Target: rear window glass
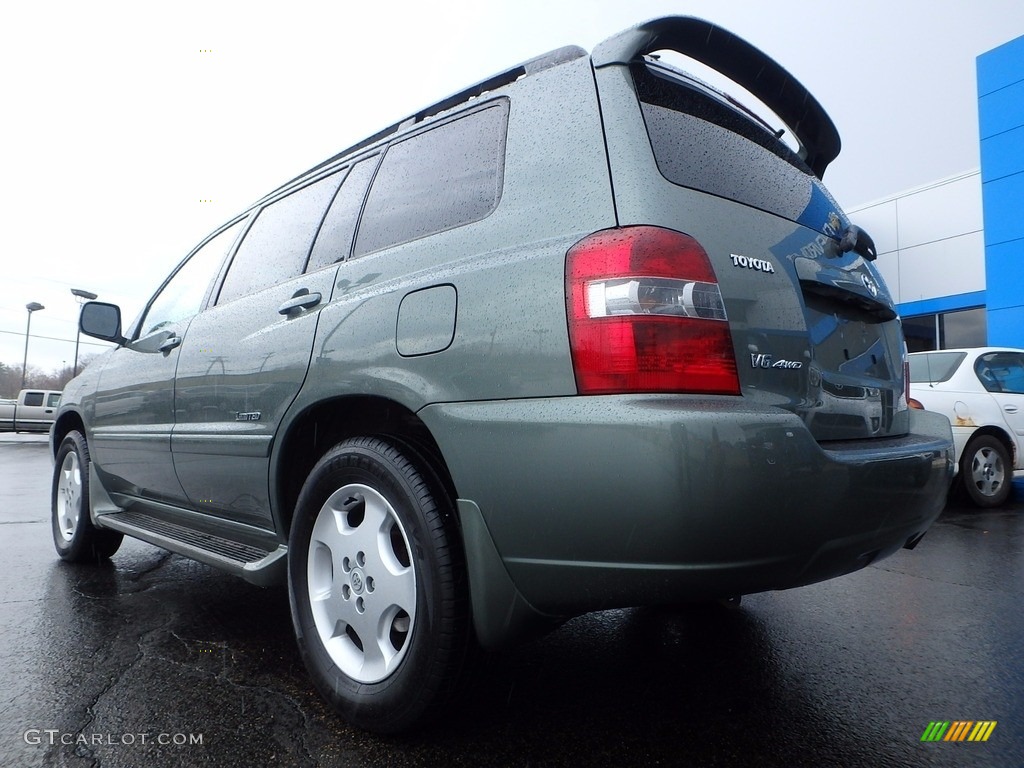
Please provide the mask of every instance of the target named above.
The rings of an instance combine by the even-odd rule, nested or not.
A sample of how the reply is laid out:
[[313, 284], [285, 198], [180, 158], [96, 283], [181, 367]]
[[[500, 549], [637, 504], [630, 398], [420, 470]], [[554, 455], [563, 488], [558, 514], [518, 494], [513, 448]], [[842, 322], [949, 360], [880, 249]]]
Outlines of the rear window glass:
[[658, 66], [638, 62], [631, 69], [654, 155], [661, 174], [671, 182], [732, 200], [820, 229], [828, 219], [828, 209], [839, 210], [829, 194], [798, 155], [753, 118], [726, 104], [700, 87]]
[[919, 383], [924, 382], [935, 383], [947, 381], [954, 373], [962, 361], [966, 357], [966, 353], [960, 352], [938, 352], [934, 353], [909, 356], [910, 378], [912, 382]]
[[43, 404], [44, 394], [41, 392], [26, 392], [24, 398], [24, 405], [34, 407], [40, 406]]

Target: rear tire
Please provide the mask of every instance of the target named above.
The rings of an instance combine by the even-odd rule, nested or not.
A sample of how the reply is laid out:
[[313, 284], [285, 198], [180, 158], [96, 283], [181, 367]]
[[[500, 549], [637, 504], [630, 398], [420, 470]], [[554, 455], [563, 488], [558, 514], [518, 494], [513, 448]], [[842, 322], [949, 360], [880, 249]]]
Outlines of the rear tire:
[[960, 468], [960, 476], [963, 487], [972, 503], [980, 508], [990, 508], [1000, 506], [1006, 502], [1012, 489], [1012, 470], [1008, 452], [1004, 444], [994, 435], [980, 435], [970, 440], [961, 457]]
[[56, 455], [51, 493], [51, 527], [55, 548], [61, 558], [70, 562], [94, 562], [111, 557], [119, 549], [124, 536], [118, 532], [97, 528], [92, 522], [90, 513], [89, 484], [90, 455], [85, 437], [79, 431], [71, 431], [65, 436]]
[[362, 437], [346, 440], [327, 453], [312, 470], [299, 496], [289, 542], [289, 590], [292, 616], [300, 652], [312, 680], [323, 697], [355, 726], [380, 733], [405, 731], [443, 704], [454, 691], [470, 646], [470, 629], [463, 557], [450, 501], [442, 488], [412, 462], [416, 458], [383, 439]]

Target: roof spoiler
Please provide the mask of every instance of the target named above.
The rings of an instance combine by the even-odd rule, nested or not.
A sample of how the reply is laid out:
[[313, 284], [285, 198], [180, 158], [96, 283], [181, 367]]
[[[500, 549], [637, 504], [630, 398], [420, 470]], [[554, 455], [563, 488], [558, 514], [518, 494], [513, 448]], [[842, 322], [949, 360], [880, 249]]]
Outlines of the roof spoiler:
[[841, 142], [836, 127], [821, 105], [804, 86], [769, 56], [734, 34], [707, 21], [698, 18], [675, 16], [652, 20], [619, 33], [597, 45], [592, 52], [592, 60], [595, 67], [629, 63], [644, 55], [662, 50], [672, 50], [690, 57], [710, 67], [746, 89], [772, 110], [788, 127], [800, 145], [799, 155], [819, 178], [840, 152]]

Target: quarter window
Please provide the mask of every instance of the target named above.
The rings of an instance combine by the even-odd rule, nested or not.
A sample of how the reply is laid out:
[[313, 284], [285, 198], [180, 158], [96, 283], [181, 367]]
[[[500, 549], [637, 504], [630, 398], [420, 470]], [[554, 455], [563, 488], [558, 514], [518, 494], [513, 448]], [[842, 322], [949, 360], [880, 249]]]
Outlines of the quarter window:
[[279, 283], [302, 273], [317, 230], [328, 206], [345, 173], [337, 172], [262, 208], [237, 249], [221, 288], [217, 303], [222, 304]]
[[357, 256], [467, 224], [485, 218], [495, 209], [501, 194], [508, 106], [503, 99], [488, 107], [415, 135], [389, 147], [371, 188], [360, 224], [355, 251]]

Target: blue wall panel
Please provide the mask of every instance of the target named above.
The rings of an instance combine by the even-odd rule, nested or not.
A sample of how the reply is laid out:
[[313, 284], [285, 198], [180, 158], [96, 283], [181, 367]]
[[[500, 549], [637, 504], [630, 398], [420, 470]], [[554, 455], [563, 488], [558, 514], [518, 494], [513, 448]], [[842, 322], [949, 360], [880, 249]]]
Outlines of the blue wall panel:
[[981, 172], [985, 230], [987, 331], [989, 344], [1024, 347], [1024, 36], [978, 57], [977, 64], [982, 167]]
[[985, 171], [985, 177], [986, 181], [992, 181], [1016, 174], [1021, 172], [1021, 160], [1020, 153], [1024, 145], [1024, 125], [1011, 130], [1001, 133], [981, 141], [981, 161]]
[[1020, 153], [1021, 171], [1014, 174], [989, 181], [985, 180], [983, 171], [984, 240], [987, 247], [1024, 239], [1024, 150]]
[[[1010, 242], [986, 247], [986, 304], [990, 310], [1024, 304], [1024, 287], [1020, 276], [1024, 273], [1024, 244], [1018, 241]], [[1022, 328], [1022, 341], [1024, 341], [1024, 328]]]
[[1011, 130], [1024, 124], [1024, 72], [1021, 72], [1022, 79], [1015, 83], [999, 90], [981, 97], [979, 101], [979, 132], [982, 140], [1006, 131]]
[[981, 307], [986, 305], [986, 290], [968, 293], [900, 303], [896, 307], [899, 315], [909, 317], [927, 314], [934, 314]]
[[1024, 305], [1001, 309], [990, 309], [986, 312], [988, 345], [993, 346], [1010, 346], [1018, 348], [1024, 348], [1024, 312]]
[[1024, 58], [1024, 37], [1020, 37], [978, 57], [977, 65], [978, 93], [982, 96], [1022, 80], [1021, 62]]

